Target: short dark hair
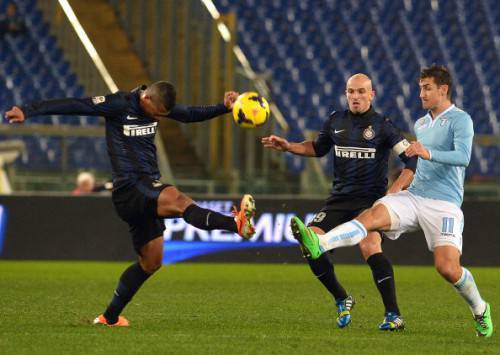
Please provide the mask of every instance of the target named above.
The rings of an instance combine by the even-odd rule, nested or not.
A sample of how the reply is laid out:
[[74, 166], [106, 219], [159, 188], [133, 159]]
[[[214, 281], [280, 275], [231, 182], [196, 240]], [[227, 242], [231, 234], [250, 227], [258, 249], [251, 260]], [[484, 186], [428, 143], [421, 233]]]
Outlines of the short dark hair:
[[163, 105], [168, 112], [175, 106], [176, 102], [176, 94], [175, 87], [170, 83], [166, 81], [157, 81], [147, 88], [151, 93], [151, 95], [155, 96], [159, 99], [159, 103]]
[[445, 66], [441, 65], [433, 65], [429, 67], [422, 69], [420, 75], [420, 80], [426, 78], [433, 78], [437, 85], [448, 85], [448, 90], [447, 95], [449, 99], [451, 99], [452, 89], [452, 79], [451, 75], [449, 71]]

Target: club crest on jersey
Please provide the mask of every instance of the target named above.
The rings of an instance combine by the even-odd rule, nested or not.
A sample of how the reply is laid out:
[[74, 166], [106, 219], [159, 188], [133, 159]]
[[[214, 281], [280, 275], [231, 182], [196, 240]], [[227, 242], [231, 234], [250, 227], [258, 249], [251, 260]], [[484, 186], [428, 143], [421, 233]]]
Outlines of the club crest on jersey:
[[427, 126], [425, 117], [424, 117], [420, 119], [416, 122], [416, 128], [420, 130], [421, 129], [427, 128], [425, 127]]
[[157, 122], [153, 122], [153, 123], [146, 125], [124, 125], [123, 128], [123, 133], [125, 136], [129, 136], [133, 137], [138, 136], [147, 136], [154, 135], [156, 131], [156, 128], [158, 123]]
[[363, 136], [366, 140], [370, 140], [374, 138], [375, 134], [375, 132], [370, 124], [363, 132]]

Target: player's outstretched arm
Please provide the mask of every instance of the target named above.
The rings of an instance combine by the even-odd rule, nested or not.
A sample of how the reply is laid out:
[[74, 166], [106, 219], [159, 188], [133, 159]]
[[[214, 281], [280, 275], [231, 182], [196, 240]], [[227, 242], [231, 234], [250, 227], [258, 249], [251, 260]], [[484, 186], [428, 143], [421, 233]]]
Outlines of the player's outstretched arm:
[[193, 106], [177, 105], [173, 107], [167, 117], [185, 123], [199, 122], [209, 120], [229, 112], [232, 108], [239, 94], [233, 91], [225, 92], [223, 103], [215, 105], [199, 106]]
[[288, 142], [286, 139], [274, 135], [270, 135], [272, 136], [262, 138], [261, 141], [264, 147], [284, 152], [290, 152], [297, 155], [313, 157], [317, 155], [316, 154], [312, 141], [306, 141], [299, 143]]
[[20, 123], [24, 122], [26, 118], [43, 115], [75, 115], [98, 116], [107, 116], [119, 112], [125, 108], [126, 104], [123, 98], [118, 94], [111, 94], [111, 95], [80, 99], [76, 98], [67, 98], [33, 102], [20, 106], [13, 106], [5, 115], [9, 122], [14, 123]]

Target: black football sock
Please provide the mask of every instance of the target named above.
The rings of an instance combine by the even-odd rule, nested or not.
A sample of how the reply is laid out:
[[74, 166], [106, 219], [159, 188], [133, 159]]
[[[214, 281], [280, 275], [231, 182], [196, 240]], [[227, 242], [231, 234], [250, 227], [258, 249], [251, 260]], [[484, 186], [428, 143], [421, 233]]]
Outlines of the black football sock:
[[221, 229], [238, 233], [237, 226], [233, 216], [226, 216], [220, 213], [216, 212], [212, 210], [206, 209], [200, 207], [195, 204], [191, 204], [193, 205], [188, 206], [184, 212], [183, 217], [186, 222], [200, 229], [207, 230]]
[[103, 314], [109, 324], [117, 323], [119, 315], [145, 281], [152, 275], [147, 273], [142, 268], [138, 261], [125, 270], [121, 276], [117, 287], [115, 291], [111, 302]]
[[383, 253], [377, 253], [370, 256], [367, 261], [372, 271], [374, 281], [382, 297], [386, 312], [393, 312], [400, 315], [400, 312], [397, 304], [396, 295], [394, 275], [392, 265]]
[[345, 299], [348, 296], [345, 290], [336, 278], [333, 265], [330, 262], [326, 254], [322, 254], [318, 259], [314, 260], [308, 260], [310, 268], [314, 274], [334, 297], [336, 301]]

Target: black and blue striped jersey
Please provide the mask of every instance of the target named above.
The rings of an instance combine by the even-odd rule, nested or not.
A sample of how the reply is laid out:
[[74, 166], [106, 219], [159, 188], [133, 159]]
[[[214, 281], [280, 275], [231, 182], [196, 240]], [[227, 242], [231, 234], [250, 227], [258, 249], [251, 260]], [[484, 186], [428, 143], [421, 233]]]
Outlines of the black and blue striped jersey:
[[402, 136], [398, 128], [394, 126], [390, 119], [379, 114], [371, 107], [368, 111], [362, 114], [353, 114], [348, 110], [337, 112], [333, 112], [323, 126], [313, 145], [317, 156], [320, 157], [325, 155], [333, 149], [333, 172], [334, 176], [331, 194], [327, 202], [334, 202], [347, 201], [353, 198], [363, 198], [376, 200], [386, 194], [388, 181], [388, 162], [390, 151], [394, 150], [404, 162], [407, 168], [415, 171], [417, 158], [407, 158], [404, 152], [409, 145], [408, 141]]
[[[115, 186], [135, 181], [142, 176], [148, 176], [155, 179], [159, 179], [160, 175], [157, 162], [156, 147], [154, 143], [154, 139], [158, 126], [158, 121], [147, 115], [140, 107], [140, 94], [147, 86], [141, 86], [131, 92], [118, 92], [110, 95], [79, 99], [73, 98], [59, 99], [29, 103], [21, 107], [26, 117], [41, 115], [74, 115], [105, 116], [105, 131], [108, 153], [111, 161], [113, 181]], [[204, 121], [229, 112], [228, 108], [222, 104], [207, 106], [191, 106], [175, 105], [167, 117], [185, 123]]]

